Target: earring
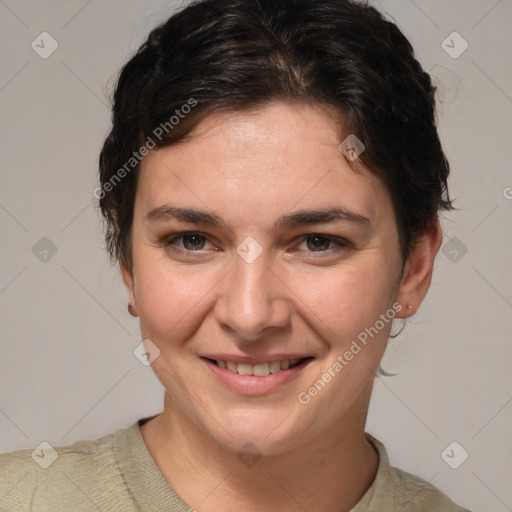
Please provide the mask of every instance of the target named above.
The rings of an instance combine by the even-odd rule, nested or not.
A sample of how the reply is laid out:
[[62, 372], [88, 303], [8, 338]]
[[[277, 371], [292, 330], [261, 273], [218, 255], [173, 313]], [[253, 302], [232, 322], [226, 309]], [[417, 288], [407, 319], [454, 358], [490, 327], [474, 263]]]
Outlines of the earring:
[[407, 306], [409, 310], [412, 310], [414, 308], [410, 305]]
[[136, 317], [138, 316], [135, 310], [135, 309], [134, 305], [130, 302], [129, 302], [127, 307], [128, 311], [131, 316]]

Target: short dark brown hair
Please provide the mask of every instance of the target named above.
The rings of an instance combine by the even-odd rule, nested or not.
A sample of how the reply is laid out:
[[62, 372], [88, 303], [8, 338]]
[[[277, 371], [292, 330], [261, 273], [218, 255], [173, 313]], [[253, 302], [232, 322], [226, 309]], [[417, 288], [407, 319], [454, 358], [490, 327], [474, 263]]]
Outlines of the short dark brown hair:
[[185, 141], [195, 126], [211, 113], [237, 111], [261, 107], [277, 99], [302, 104], [326, 106], [341, 119], [346, 134], [353, 134], [365, 144], [365, 151], [358, 157], [387, 187], [393, 203], [404, 264], [411, 247], [438, 216], [439, 210], [453, 210], [447, 187], [449, 164], [443, 152], [436, 127], [435, 90], [429, 75], [415, 58], [412, 46], [397, 26], [366, 2], [342, 0], [199, 0], [191, 3], [152, 31], [145, 42], [121, 70], [113, 97], [113, 126], [102, 148], [99, 162], [100, 174], [99, 205], [106, 224], [106, 245], [111, 259], [131, 268], [131, 232], [135, 196], [142, 148], [167, 146]]

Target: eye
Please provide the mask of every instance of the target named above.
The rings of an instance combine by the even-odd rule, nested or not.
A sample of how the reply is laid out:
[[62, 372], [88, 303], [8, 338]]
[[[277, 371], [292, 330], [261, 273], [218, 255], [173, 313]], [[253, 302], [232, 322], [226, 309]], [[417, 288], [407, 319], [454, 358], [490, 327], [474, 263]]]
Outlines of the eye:
[[331, 252], [333, 248], [330, 244], [334, 244], [334, 249], [336, 251], [350, 248], [350, 244], [348, 241], [325, 235], [319, 234], [310, 234], [305, 237], [302, 242], [301, 245], [305, 243], [307, 248], [307, 251], [320, 253]]
[[[298, 249], [299, 251], [303, 250], [310, 253], [328, 253], [337, 252], [350, 249], [353, 246], [346, 240], [326, 235], [318, 234], [311, 234], [303, 237]], [[165, 248], [176, 253], [184, 253], [193, 254], [208, 250], [205, 247], [208, 242], [208, 238], [203, 234], [196, 232], [185, 232], [173, 235], [166, 239], [163, 244]], [[307, 245], [305, 249], [299, 248], [303, 244]]]
[[[178, 252], [188, 252], [203, 251], [207, 238], [203, 235], [199, 233], [193, 232], [187, 232], [171, 236], [171, 237], [165, 240], [164, 244], [165, 248]], [[181, 248], [177, 246], [177, 242], [181, 240], [183, 244]]]

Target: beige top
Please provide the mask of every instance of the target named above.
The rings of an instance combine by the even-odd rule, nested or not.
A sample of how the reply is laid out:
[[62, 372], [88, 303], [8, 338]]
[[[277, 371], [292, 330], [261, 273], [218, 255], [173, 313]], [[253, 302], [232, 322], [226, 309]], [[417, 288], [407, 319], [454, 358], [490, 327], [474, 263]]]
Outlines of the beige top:
[[[40, 512], [117, 511], [149, 511], [190, 512], [190, 508], [176, 494], [157, 467], [142, 438], [139, 425], [150, 417], [140, 419], [130, 426], [95, 440], [82, 440], [63, 447], [42, 447], [38, 450], [24, 449], [0, 455], [0, 512], [35, 511]], [[376, 478], [362, 499], [351, 512], [432, 512], [470, 512], [454, 503], [439, 490], [419, 478], [390, 466], [386, 450], [380, 442], [367, 433], [368, 439], [378, 451], [380, 459]], [[52, 463], [46, 469], [40, 467]]]

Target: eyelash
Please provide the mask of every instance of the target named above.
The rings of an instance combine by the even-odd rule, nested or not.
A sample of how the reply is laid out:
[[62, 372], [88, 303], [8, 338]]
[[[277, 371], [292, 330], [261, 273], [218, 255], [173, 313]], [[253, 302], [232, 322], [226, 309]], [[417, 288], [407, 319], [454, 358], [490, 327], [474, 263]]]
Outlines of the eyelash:
[[[188, 236], [196, 236], [202, 239], [208, 240], [207, 236], [198, 232], [185, 232], [181, 233], [175, 234], [165, 240], [163, 244], [165, 248], [177, 253], [197, 254], [203, 252], [203, 250], [190, 250], [179, 248], [173, 245], [177, 240], [182, 239]], [[336, 252], [348, 250], [352, 248], [352, 244], [346, 240], [318, 233], [312, 233], [303, 236], [299, 242], [302, 243], [313, 237], [317, 237], [321, 239], [326, 239], [338, 246], [335, 250]], [[307, 251], [311, 254], [332, 254], [333, 248], [319, 251]]]

